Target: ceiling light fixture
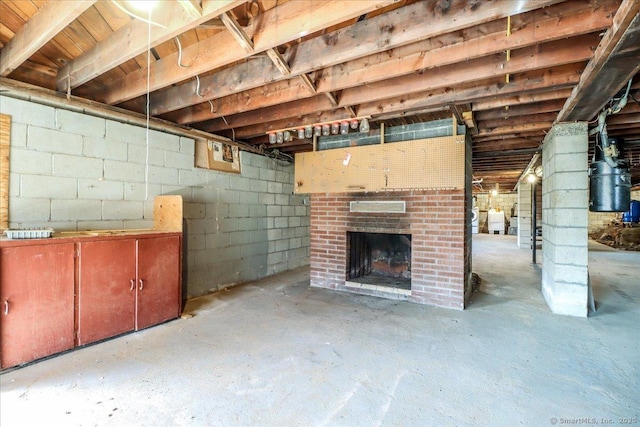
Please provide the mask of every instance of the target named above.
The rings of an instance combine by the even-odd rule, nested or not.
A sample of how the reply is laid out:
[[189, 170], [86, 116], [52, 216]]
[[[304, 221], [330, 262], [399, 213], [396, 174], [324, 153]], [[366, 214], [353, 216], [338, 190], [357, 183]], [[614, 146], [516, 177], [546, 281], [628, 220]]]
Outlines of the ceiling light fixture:
[[133, 18], [152, 25], [165, 29], [167, 28], [166, 26], [158, 23], [151, 20], [151, 13], [152, 9], [156, 2], [157, 1], [151, 0], [144, 1], [142, 0], [128, 0], [131, 6], [135, 7], [134, 3], [154, 3], [154, 5], [147, 4], [146, 9], [141, 10], [141, 12], [146, 12], [147, 18], [137, 15], [129, 10], [124, 6], [120, 4], [118, 0], [111, 0], [112, 3], [120, 10], [126, 14]]
[[158, 1], [154, 0], [128, 0], [128, 2], [132, 7], [138, 11], [143, 12], [147, 12], [154, 9]]

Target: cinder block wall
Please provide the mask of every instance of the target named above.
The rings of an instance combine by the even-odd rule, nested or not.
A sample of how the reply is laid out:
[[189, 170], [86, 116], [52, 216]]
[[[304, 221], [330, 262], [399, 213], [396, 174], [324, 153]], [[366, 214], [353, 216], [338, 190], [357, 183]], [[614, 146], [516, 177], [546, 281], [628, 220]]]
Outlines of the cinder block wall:
[[147, 153], [145, 128], [7, 97], [0, 96], [0, 112], [12, 116], [10, 163], [10, 228], [52, 227], [56, 230], [151, 228], [154, 196], [162, 194], [181, 194], [184, 199], [187, 294], [197, 296], [231, 285], [252, 280], [307, 264], [309, 259], [309, 210], [305, 197], [293, 195], [293, 166], [285, 166], [264, 157], [241, 152], [242, 175], [194, 168], [194, 140], [177, 135], [149, 130], [148, 174], [145, 170]]

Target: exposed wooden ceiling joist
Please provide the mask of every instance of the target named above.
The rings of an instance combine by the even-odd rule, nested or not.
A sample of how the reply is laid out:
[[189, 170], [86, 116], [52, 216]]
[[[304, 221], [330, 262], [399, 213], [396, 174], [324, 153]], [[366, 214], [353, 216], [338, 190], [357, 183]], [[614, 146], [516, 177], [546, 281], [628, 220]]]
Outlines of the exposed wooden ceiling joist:
[[[229, 32], [221, 32], [212, 37], [183, 49], [183, 55], [191, 59], [189, 68], [182, 68], [178, 63], [178, 53], [166, 57], [151, 64], [151, 70], [141, 69], [110, 85], [103, 97], [104, 103], [115, 104], [145, 94], [148, 86], [153, 91], [203, 73], [241, 60], [250, 55], [246, 51], [232, 48], [237, 41]], [[306, 2], [291, 1], [275, 7], [258, 16], [249, 26], [243, 29], [247, 36], [253, 40], [255, 53], [260, 53], [327, 27], [390, 4], [396, 0], [382, 0], [343, 2], [332, 0], [314, 1], [314, 19], [308, 19], [309, 8]], [[151, 81], [147, 82], [147, 73], [152, 76]], [[226, 47], [220, 50], [220, 46]]]
[[85, 11], [94, 4], [96, 0], [78, 0], [74, 1], [50, 1], [37, 11], [29, 21], [2, 49], [0, 53], [0, 76], [7, 76], [34, 54]]
[[[583, 34], [604, 28], [612, 22], [610, 16], [614, 9], [611, 4], [594, 9], [590, 9], [566, 16], [561, 20], [557, 17], [539, 17], [526, 19], [511, 37], [507, 38], [502, 31], [442, 46], [446, 41], [430, 39], [426, 41], [403, 46], [386, 53], [370, 55], [324, 70], [315, 83], [315, 92], [329, 93], [346, 88], [367, 84], [396, 76], [408, 75], [416, 69], [432, 69], [437, 74], [444, 65], [467, 61], [490, 54], [502, 53], [506, 49], [515, 49], [564, 38], [573, 33]], [[211, 112], [208, 104], [204, 103], [183, 110], [179, 113], [171, 116], [180, 123], [192, 123], [222, 116], [220, 112]], [[271, 96], [252, 101], [254, 108], [262, 108], [299, 99], [300, 95], [291, 92], [287, 95]], [[245, 83], [248, 79], [263, 80], [257, 68], [254, 77], [245, 75]], [[447, 76], [446, 83], [457, 80], [457, 75]], [[326, 56], [333, 57], [335, 50], [327, 51]], [[154, 112], [162, 112], [158, 107], [154, 107]], [[276, 87], [277, 83], [268, 85]], [[184, 95], [177, 98], [183, 100]], [[457, 82], [463, 83], [464, 79]]]
[[551, 89], [563, 89], [577, 83], [583, 64], [572, 64], [564, 67], [559, 67], [552, 72], [549, 70], [537, 71], [525, 73], [520, 76], [512, 76], [511, 83], [505, 84], [503, 80], [462, 85], [436, 90], [431, 90], [388, 98], [381, 102], [373, 102], [361, 104], [358, 110], [358, 115], [376, 115], [450, 104], [464, 98], [472, 102], [480, 100], [491, 99], [522, 93], [534, 93], [538, 91], [547, 91]]
[[167, 2], [155, 12], [150, 15], [151, 21], [159, 25], [151, 25], [140, 20], [134, 19], [126, 26], [115, 32], [107, 39], [97, 44], [89, 51], [67, 64], [58, 71], [57, 80], [57, 90], [64, 92], [69, 88], [73, 89], [138, 55], [147, 51], [149, 46], [155, 46], [205, 22], [232, 8], [245, 2], [241, 0], [205, 1], [199, 15], [193, 16], [199, 11], [194, 7], [185, 7], [188, 3]]
[[[580, 81], [558, 116], [557, 121], [591, 120], [614, 95], [623, 88], [630, 79], [640, 71], [640, 3], [636, 0], [623, 0], [614, 18], [612, 28], [608, 30], [582, 75]], [[636, 57], [635, 61], [629, 59]]]
[[[512, 2], [479, 2], [476, 9], [459, 0], [443, 17], [437, 16], [443, 13], [432, 10], [433, 5], [427, 2], [420, 2], [406, 6], [396, 11], [357, 23], [352, 26], [295, 45], [288, 61], [293, 76], [302, 75], [317, 70], [363, 57], [369, 57], [373, 54], [443, 34], [456, 29], [461, 29], [508, 16], [518, 10]], [[252, 71], [239, 68], [226, 74], [225, 78], [216, 75], [206, 76], [201, 79], [203, 90], [200, 96], [195, 95], [194, 83], [185, 83], [160, 94], [152, 96], [153, 114], [160, 114], [219, 97], [228, 95], [241, 90], [248, 90], [278, 80], [285, 78], [275, 67], [256, 67]], [[558, 2], [553, 0], [539, 2], [526, 2], [520, 13], [544, 7]], [[604, 25], [603, 16], [599, 9], [594, 12], [594, 18], [584, 22], [586, 28], [595, 24], [594, 30]], [[326, 78], [320, 91], [327, 92], [334, 91], [344, 87], [346, 83], [329, 86]], [[432, 25], [425, 25], [425, 21], [431, 16]], [[243, 76], [240, 87], [237, 81], [237, 75]], [[394, 68], [387, 68], [387, 72], [394, 71], [396, 66], [386, 63]], [[549, 26], [557, 26], [557, 21], [548, 23]], [[433, 59], [429, 59], [427, 63], [434, 63]], [[364, 62], [373, 63], [370, 58]], [[400, 27], [404, 31], [395, 31]], [[197, 117], [203, 120], [207, 118]]]

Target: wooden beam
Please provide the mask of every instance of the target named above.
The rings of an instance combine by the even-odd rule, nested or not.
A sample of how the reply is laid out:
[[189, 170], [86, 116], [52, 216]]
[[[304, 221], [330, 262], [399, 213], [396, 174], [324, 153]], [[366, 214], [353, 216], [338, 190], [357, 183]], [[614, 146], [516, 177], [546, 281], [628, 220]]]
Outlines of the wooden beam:
[[480, 135], [474, 137], [474, 143], [480, 144], [487, 143], [494, 143], [497, 141], [503, 141], [510, 138], [523, 138], [542, 141], [544, 138], [546, 130], [535, 130], [531, 131], [523, 131], [516, 133], [512, 135], [508, 134], [499, 134], [501, 133], [493, 134], [487, 133]]
[[230, 117], [225, 117], [225, 120], [219, 119], [212, 120], [204, 123], [199, 127], [212, 132], [270, 122], [298, 116], [302, 115], [306, 115], [333, 109], [334, 107], [329, 99], [321, 94], [305, 99], [296, 102], [292, 102], [245, 113], [238, 114]]
[[[194, 17], [193, 12], [184, 8], [184, 3], [168, 2], [163, 2], [156, 12], [152, 14], [152, 20], [165, 26], [164, 28], [153, 25], [149, 28], [148, 24], [139, 20], [132, 20], [130, 24], [123, 27], [82, 55], [67, 64], [58, 71], [56, 88], [60, 91], [65, 92], [70, 81], [71, 88], [75, 88], [146, 51], [148, 47], [148, 32], [151, 32], [151, 46], [155, 46], [203, 23], [234, 7], [245, 2], [242, 0], [219, 0], [203, 3], [203, 11], [198, 17]], [[177, 55], [175, 60], [177, 65]]]
[[[554, 42], [537, 48], [531, 52], [523, 49], [521, 56], [511, 59], [505, 68], [502, 58], [483, 58], [461, 64], [444, 67], [437, 73], [396, 78], [375, 84], [368, 85], [366, 90], [355, 88], [343, 92], [339, 103], [341, 107], [350, 106], [400, 95], [404, 96], [415, 92], [449, 87], [452, 81], [461, 84], [503, 75], [506, 68], [512, 73], [541, 68], [546, 68], [567, 62], [571, 63], [588, 59], [592, 53], [585, 41], [591, 41], [593, 36], [579, 36], [586, 39], [576, 44], [574, 39], [560, 42]], [[208, 126], [203, 129], [213, 132], [233, 127], [234, 128], [287, 117], [282, 115], [289, 113], [290, 117], [301, 114], [309, 114], [326, 109], [334, 108], [339, 105], [331, 104], [330, 108], [326, 108], [324, 104], [315, 102], [306, 104], [302, 101], [291, 101], [291, 102], [271, 107], [278, 118], [276, 119], [265, 113], [265, 109], [240, 114], [243, 119], [237, 123], [232, 116], [226, 118], [229, 125], [219, 120], [217, 125]], [[538, 53], [534, 61], [530, 60], [533, 53]]]
[[262, 123], [241, 128], [235, 130], [236, 138], [251, 138], [274, 130], [290, 128], [320, 123], [343, 120], [345, 119], [345, 114], [342, 110], [317, 113], [288, 118], [268, 123]]
[[300, 99], [311, 97], [315, 94], [310, 88], [299, 79], [290, 79], [273, 83], [262, 87], [256, 88], [213, 100], [213, 113], [211, 103], [207, 102], [166, 114], [163, 117], [181, 124], [201, 122], [219, 117], [232, 115], [269, 106], [283, 104], [283, 100], [295, 99], [296, 95]]
[[[446, 106], [461, 99], [479, 100], [507, 96], [517, 93], [544, 92], [552, 88], [562, 89], [577, 83], [582, 66], [570, 65], [550, 70], [527, 73], [514, 79], [510, 84], [483, 82], [479, 85], [460, 86], [453, 89], [443, 89], [439, 91], [422, 92], [361, 106], [358, 111], [359, 116], [371, 115], [378, 119], [386, 114], [395, 115], [416, 111], [417, 108], [421, 108], [420, 112], [440, 111], [442, 106]], [[294, 117], [270, 123], [263, 123], [235, 129], [237, 138], [249, 138], [269, 130], [280, 129], [305, 124], [344, 119], [344, 115], [338, 112], [333, 111], [329, 113], [316, 113], [310, 116]]]
[[[408, 43], [426, 39], [499, 19], [552, 5], [560, 1], [547, 0], [519, 3], [508, 1], [474, 2], [471, 6], [467, 0], [450, 0], [448, 9], [444, 10], [438, 6], [437, 2], [418, 2], [379, 16], [362, 21], [349, 27], [338, 30], [327, 36], [318, 38], [317, 43], [300, 46], [292, 66], [292, 73], [297, 74], [304, 70], [325, 68], [328, 66], [343, 63], [354, 58], [353, 50], [358, 53], [356, 58], [388, 50]], [[327, 45], [332, 48], [327, 51]]]
[[505, 37], [503, 29], [494, 33], [481, 35], [474, 38], [466, 38], [451, 44], [451, 35], [447, 34], [441, 38], [433, 38], [389, 51], [351, 61], [346, 67], [342, 64], [323, 70], [322, 75], [316, 83], [319, 91], [334, 91], [412, 73], [421, 69], [427, 74], [427, 70], [497, 54], [504, 58], [502, 54], [505, 50], [511, 50], [515, 58], [521, 55], [521, 51], [515, 52], [515, 50], [602, 30], [611, 24], [611, 15], [615, 10], [615, 5], [609, 1], [605, 6], [580, 11], [571, 15], [547, 17], [531, 12], [538, 20], [530, 17], [525, 24], [513, 31], [510, 37]]
[[523, 48], [507, 62], [503, 56], [497, 57], [491, 56], [437, 68], [433, 72], [417, 73], [407, 77], [397, 77], [374, 83], [367, 84], [365, 91], [358, 87], [349, 88], [343, 91], [340, 101], [340, 105], [355, 105], [406, 94], [440, 88], [501, 76], [505, 74], [514, 74], [560, 66], [589, 60], [593, 54], [591, 47], [597, 45], [599, 39], [597, 34], [590, 34], [552, 42], [538, 46]]
[[234, 17], [229, 13], [225, 12], [220, 15], [220, 19], [230, 33], [242, 48], [248, 53], [253, 53], [254, 49], [253, 42]]
[[608, 126], [610, 125], [631, 124], [636, 124], [636, 126], [640, 125], [640, 113], [631, 113], [629, 114], [618, 114], [607, 117], [606, 121]]
[[606, 33], [582, 75], [579, 83], [575, 88], [557, 118], [556, 122], [593, 119], [608, 101], [635, 75], [640, 71], [640, 22], [640, 3], [636, 0], [623, 0], [613, 20], [613, 25]]
[[202, 15], [202, 7], [199, 0], [177, 0], [179, 4], [187, 13], [190, 16], [194, 19], [199, 19]]
[[[334, 0], [319, 0], [314, 2], [314, 8], [309, 8], [308, 2], [291, 1], [268, 10], [256, 17], [244, 31], [253, 41], [255, 53], [259, 53], [284, 44], [308, 34], [315, 32], [370, 11], [391, 4], [397, 0], [354, 1], [346, 2]], [[144, 68], [129, 74], [109, 86], [102, 100], [109, 104], [115, 104], [145, 94], [147, 90], [147, 72], [152, 76], [149, 84], [151, 92], [200, 74], [246, 58], [248, 53], [239, 49], [219, 48], [235, 42], [234, 38], [229, 33], [221, 32], [207, 39], [183, 49], [183, 55], [192, 59], [189, 68], [182, 68], [177, 63], [178, 52], [153, 63], [150, 70]], [[203, 102], [201, 97], [197, 102]]]
[[525, 73], [520, 76], [514, 76], [509, 84], [504, 84], [504, 79], [500, 82], [485, 81], [448, 88], [420, 92], [388, 98], [383, 101], [376, 101], [360, 105], [358, 111], [359, 115], [369, 115], [377, 118], [382, 115], [412, 110], [445, 106], [463, 99], [473, 102], [481, 100], [492, 99], [519, 94], [546, 91], [552, 88], [559, 89], [564, 89], [577, 83], [579, 79], [579, 73], [583, 68], [582, 64], [572, 64], [570, 65], [548, 70]]
[[[316, 70], [370, 55], [375, 52], [380, 52], [468, 27], [478, 25], [518, 13], [522, 13], [543, 8], [558, 2], [560, 0], [550, 0], [526, 2], [517, 4], [509, 1], [485, 2], [477, 3], [475, 8], [468, 7], [466, 0], [455, 0], [445, 16], [434, 10], [434, 5], [429, 2], [419, 2], [357, 23], [347, 28], [335, 31], [304, 41], [292, 47], [291, 57], [289, 63], [292, 75], [304, 75]], [[204, 92], [204, 98], [195, 95], [192, 83], [185, 83], [161, 92], [152, 94], [150, 103], [155, 106], [155, 114], [160, 114], [197, 104], [207, 100], [258, 87], [271, 82], [285, 78], [275, 67], [259, 66], [256, 62], [256, 66], [252, 71], [243, 68], [243, 64], [222, 71], [223, 75], [216, 73], [201, 78], [202, 87], [215, 87], [216, 91]], [[595, 7], [593, 14], [601, 19], [599, 9]], [[313, 20], [318, 20], [316, 9], [308, 12], [314, 14]], [[237, 75], [243, 75], [242, 81], [238, 81]], [[423, 24], [428, 17], [430, 25]], [[393, 72], [393, 68], [389, 68], [387, 72]], [[470, 53], [467, 45], [466, 54]], [[358, 2], [341, 2], [347, 4]], [[585, 25], [593, 21], [587, 20]]]
[[72, 1], [50, 1], [40, 8], [0, 51], [0, 76], [7, 76], [22, 64], [85, 11], [94, 4], [96, 0], [76, 0]]
[[516, 118], [507, 118], [509, 119], [499, 118], [490, 120], [478, 121], [478, 127], [481, 129], [490, 129], [502, 127], [506, 125], [517, 123], [518, 124], [524, 124], [540, 122], [553, 122], [557, 116], [557, 112], [546, 112], [548, 113], [532, 114], [528, 115], [520, 116]]
[[502, 108], [521, 105], [548, 101], [561, 100], [566, 100], [571, 93], [571, 89], [565, 89], [555, 90], [537, 93], [521, 94], [515, 96], [479, 101], [473, 103], [473, 111], [478, 112], [485, 110], [492, 110]]
[[[405, 82], [404, 78], [399, 78], [390, 83], [396, 92], [407, 94], [425, 87], [433, 89], [450, 86], [457, 79], [456, 84], [459, 84], [489, 77], [502, 76], [504, 72], [504, 62], [499, 58], [490, 57], [442, 68], [442, 72], [436, 73], [430, 73], [427, 77], [420, 75], [408, 77], [409, 81]], [[519, 56], [510, 61], [507, 68], [511, 73], [515, 73], [532, 69], [549, 67], [567, 61], [587, 60], [592, 53], [589, 47], [589, 41], [596, 43], [596, 35], [585, 35], [577, 39], [570, 39], [525, 49], [519, 52]], [[312, 96], [311, 92], [299, 94], [289, 90], [283, 86], [286, 91], [279, 94], [274, 93], [280, 85], [275, 83], [266, 87], [268, 90], [261, 95], [257, 91], [253, 91], [251, 106], [243, 103], [234, 103], [236, 110], [240, 107], [245, 111], [252, 108], [256, 109], [274, 105], [278, 105], [298, 99], [302, 96]], [[171, 116], [180, 123], [191, 123], [234, 113], [228, 110], [223, 113], [220, 109], [211, 114], [209, 103], [204, 103], [199, 107], [192, 110], [187, 109], [182, 115]], [[316, 90], [315, 84], [305, 75], [300, 76], [312, 90]], [[350, 100], [346, 106], [353, 105], [363, 102], [372, 102], [366, 98], [360, 98], [355, 101]], [[393, 64], [388, 64], [388, 74], [393, 75]], [[359, 91], [369, 95], [370, 85]], [[357, 112], [361, 115], [377, 114], [377, 112], [365, 112]], [[536, 60], [533, 64], [528, 57], [536, 54]], [[389, 95], [389, 91], [380, 91], [385, 98]], [[474, 68], [475, 73], [467, 73], [470, 66]], [[536, 100], [535, 95], [529, 95], [528, 100]], [[528, 95], [519, 95], [525, 97]]]
[[539, 131], [546, 131], [550, 129], [554, 121], [547, 121], [545, 122], [524, 124], [522, 125], [516, 125], [504, 126], [491, 129], [487, 130], [483, 129], [479, 130], [478, 137], [492, 135], [503, 135], [516, 134], [528, 132]]
[[268, 56], [277, 68], [282, 74], [286, 76], [291, 74], [290, 68], [285, 58], [275, 49], [271, 48], [266, 51]]
[[473, 146], [473, 155], [485, 155], [482, 153], [489, 153], [512, 150], [529, 149], [535, 149], [539, 148], [540, 143], [533, 142], [527, 141], [526, 143], [518, 142], [507, 142], [510, 141], [518, 141], [518, 138], [513, 140], [509, 140], [506, 142], [502, 141], [499, 143], [489, 143], [478, 146]]

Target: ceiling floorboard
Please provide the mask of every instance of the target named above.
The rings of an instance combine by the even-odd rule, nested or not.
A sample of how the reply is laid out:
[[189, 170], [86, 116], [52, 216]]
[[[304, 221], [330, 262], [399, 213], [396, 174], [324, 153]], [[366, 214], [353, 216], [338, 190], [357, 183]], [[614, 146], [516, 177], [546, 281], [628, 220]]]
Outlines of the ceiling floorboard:
[[179, 35], [185, 31], [241, 3], [241, 0], [220, 0], [218, 4], [220, 8], [210, 11], [211, 15], [195, 18], [178, 3], [168, 2], [154, 14], [150, 14], [152, 21], [160, 25], [150, 25], [139, 20], [133, 20], [126, 26], [113, 33], [111, 37], [97, 44], [89, 51], [65, 65], [58, 71], [57, 88], [61, 91], [66, 91], [69, 86], [73, 89], [132, 58], [146, 51], [149, 45], [154, 46]]
[[77, 0], [72, 2], [50, 2], [36, 12], [29, 20], [29, 25], [24, 25], [0, 51], [0, 76], [7, 76], [64, 29], [95, 2], [95, 0]]

